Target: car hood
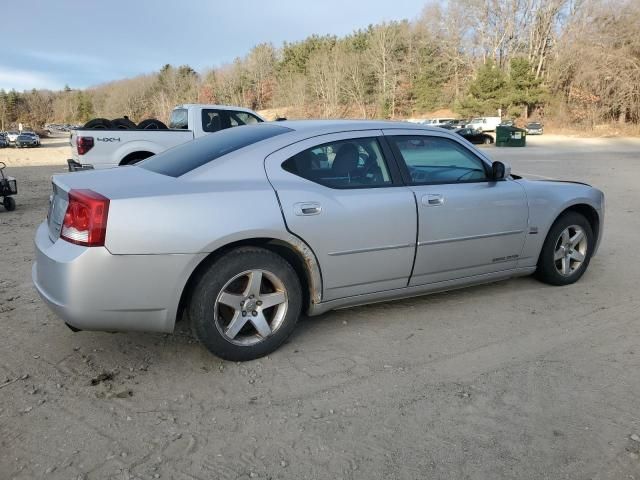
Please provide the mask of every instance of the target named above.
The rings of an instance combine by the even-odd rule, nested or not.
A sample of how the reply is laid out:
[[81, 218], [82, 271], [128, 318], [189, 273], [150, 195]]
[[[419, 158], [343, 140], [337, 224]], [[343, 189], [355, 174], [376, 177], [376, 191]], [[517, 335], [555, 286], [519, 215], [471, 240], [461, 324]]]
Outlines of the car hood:
[[575, 181], [552, 180], [548, 179], [540, 180], [523, 179], [514, 180], [523, 186], [527, 192], [528, 199], [534, 203], [538, 203], [542, 202], [550, 206], [562, 206], [566, 204], [581, 203], [587, 203], [598, 209], [602, 208], [604, 196], [603, 192], [596, 188], [586, 183]]
[[531, 181], [544, 183], [555, 184], [553, 183], [570, 184], [575, 184], [582, 185], [590, 187], [592, 187], [591, 185], [586, 183], [577, 181], [561, 180], [547, 179], [543, 179], [545, 180], [528, 180]]

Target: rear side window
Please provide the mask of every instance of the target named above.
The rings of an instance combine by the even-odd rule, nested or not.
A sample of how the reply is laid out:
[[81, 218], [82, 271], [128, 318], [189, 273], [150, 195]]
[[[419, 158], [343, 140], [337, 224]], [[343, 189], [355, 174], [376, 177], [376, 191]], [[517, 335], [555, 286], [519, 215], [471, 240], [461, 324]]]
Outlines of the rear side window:
[[358, 138], [322, 144], [301, 152], [287, 160], [282, 165], [283, 169], [293, 174], [322, 185], [332, 188], [344, 189], [374, 187], [391, 185], [392, 181], [381, 149], [376, 138]]
[[230, 125], [231, 127], [254, 124], [262, 122], [262, 120], [255, 116], [247, 112], [235, 111], [229, 110], [227, 112], [229, 116]]
[[225, 129], [175, 147], [154, 156], [137, 164], [141, 168], [158, 173], [174, 177], [178, 177], [227, 154], [272, 137], [289, 132], [291, 129], [270, 124], [264, 124], [235, 129]]

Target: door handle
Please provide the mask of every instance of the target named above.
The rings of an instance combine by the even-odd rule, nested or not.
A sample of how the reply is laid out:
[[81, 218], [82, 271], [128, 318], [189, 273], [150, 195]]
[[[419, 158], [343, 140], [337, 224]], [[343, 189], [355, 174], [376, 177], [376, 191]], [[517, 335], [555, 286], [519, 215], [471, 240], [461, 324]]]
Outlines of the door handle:
[[441, 194], [425, 194], [421, 199], [422, 204], [426, 206], [439, 206], [444, 204], [444, 196]]
[[317, 215], [321, 213], [322, 209], [320, 203], [316, 202], [303, 202], [294, 204], [294, 211], [295, 215], [302, 216], [308, 216]]

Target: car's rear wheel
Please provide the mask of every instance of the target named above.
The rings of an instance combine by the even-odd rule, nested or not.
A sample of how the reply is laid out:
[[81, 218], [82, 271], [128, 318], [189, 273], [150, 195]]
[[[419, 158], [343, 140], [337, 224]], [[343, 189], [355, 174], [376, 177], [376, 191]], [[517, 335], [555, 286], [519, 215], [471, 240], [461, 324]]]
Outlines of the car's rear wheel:
[[584, 216], [576, 212], [567, 212], [558, 218], [548, 233], [539, 258], [536, 274], [541, 281], [554, 285], [566, 285], [571, 284], [579, 280], [586, 270], [591, 258], [595, 241], [591, 226]]
[[280, 256], [266, 249], [253, 247], [242, 247], [227, 253], [212, 264], [197, 282], [189, 306], [189, 314], [195, 336], [209, 351], [222, 358], [234, 361], [244, 361], [259, 358], [276, 350], [292, 332], [297, 322], [302, 306], [302, 293], [299, 279], [290, 264]]

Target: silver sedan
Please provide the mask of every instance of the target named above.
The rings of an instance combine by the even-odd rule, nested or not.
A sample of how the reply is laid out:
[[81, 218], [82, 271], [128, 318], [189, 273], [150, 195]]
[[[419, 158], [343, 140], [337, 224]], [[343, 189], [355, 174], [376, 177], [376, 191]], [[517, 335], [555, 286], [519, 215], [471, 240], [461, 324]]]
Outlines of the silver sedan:
[[532, 274], [550, 285], [568, 285], [580, 279], [596, 251], [603, 231], [604, 196], [601, 191], [578, 182], [530, 181], [510, 173], [510, 166], [492, 160], [459, 136], [442, 129], [397, 122], [332, 121], [294, 121], [256, 125], [222, 131], [156, 155], [134, 166], [54, 176], [48, 219], [37, 228], [33, 281], [42, 298], [74, 330], [139, 330], [172, 332], [177, 318], [188, 318], [197, 337], [211, 352], [230, 360], [250, 360], [274, 351], [290, 334], [302, 312], [314, 316], [332, 309], [401, 298]]

